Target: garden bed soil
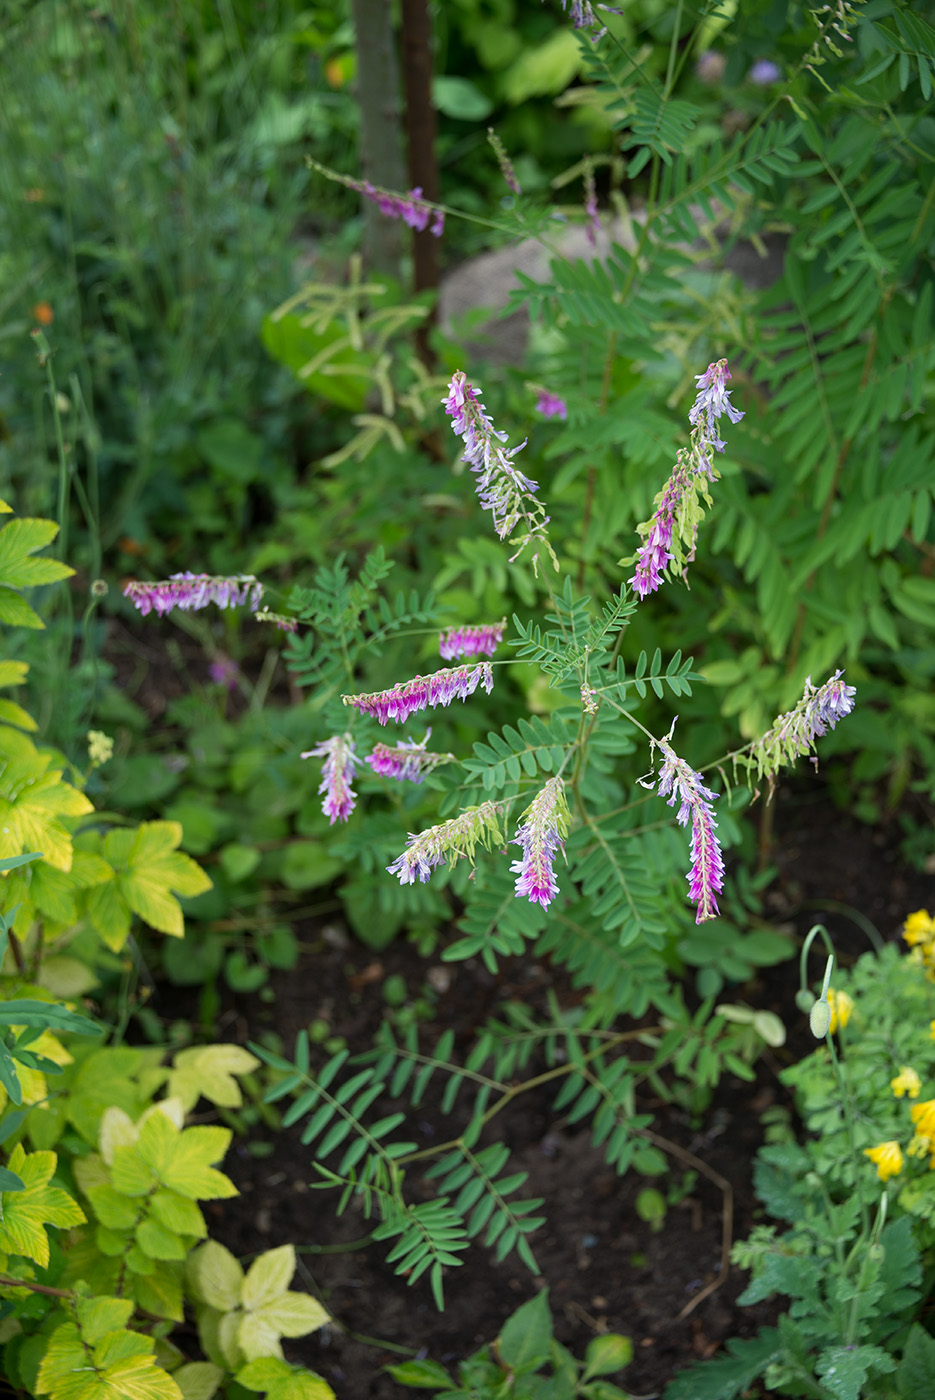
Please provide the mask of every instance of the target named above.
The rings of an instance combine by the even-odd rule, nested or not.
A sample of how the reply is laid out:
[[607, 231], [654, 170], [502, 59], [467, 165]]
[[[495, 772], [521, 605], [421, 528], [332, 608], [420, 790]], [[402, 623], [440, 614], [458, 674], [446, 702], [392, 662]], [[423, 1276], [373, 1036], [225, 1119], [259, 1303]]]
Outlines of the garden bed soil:
[[[521, 1196], [544, 1196], [548, 1223], [530, 1238], [542, 1275], [536, 1278], [512, 1255], [498, 1265], [491, 1252], [475, 1244], [445, 1278], [446, 1311], [437, 1313], [425, 1278], [410, 1288], [384, 1260], [389, 1244], [331, 1253], [367, 1234], [369, 1226], [355, 1203], [338, 1220], [334, 1192], [312, 1189], [311, 1150], [300, 1143], [298, 1127], [269, 1136], [270, 1155], [260, 1158], [238, 1141], [224, 1166], [240, 1189], [241, 1199], [209, 1206], [211, 1232], [242, 1258], [292, 1240], [300, 1252], [302, 1283], [328, 1306], [335, 1324], [306, 1339], [286, 1343], [287, 1356], [325, 1375], [340, 1400], [385, 1400], [417, 1393], [394, 1382], [382, 1368], [417, 1352], [450, 1366], [496, 1336], [512, 1311], [547, 1285], [558, 1338], [580, 1358], [591, 1336], [620, 1331], [633, 1339], [634, 1361], [616, 1380], [636, 1397], [658, 1396], [678, 1369], [714, 1353], [731, 1336], [749, 1337], [780, 1312], [779, 1299], [744, 1309], [735, 1302], [747, 1279], [738, 1268], [690, 1309], [693, 1300], [720, 1276], [725, 1196], [712, 1179], [701, 1174], [685, 1197], [669, 1207], [663, 1230], [655, 1231], [636, 1214], [636, 1196], [650, 1181], [634, 1172], [619, 1178], [593, 1146], [587, 1128], [568, 1127], [553, 1110], [554, 1086], [519, 1097], [492, 1125], [513, 1150], [514, 1166], [530, 1173]], [[300, 965], [274, 979], [275, 1002], [226, 993], [223, 1035], [243, 1042], [273, 1028], [290, 1048], [298, 1031], [320, 1018], [356, 1052], [368, 1047], [387, 1006], [382, 991], [387, 976], [401, 976], [413, 998], [434, 979], [434, 1019], [421, 1027], [428, 1044], [450, 1026], [463, 1047], [485, 1015], [510, 998], [534, 1004], [552, 984], [562, 997], [573, 996], [560, 973], [531, 959], [506, 960], [494, 977], [478, 962], [447, 964], [425, 959], [403, 939], [378, 955], [363, 947], [338, 923], [304, 930]], [[898, 830], [861, 826], [820, 800], [778, 795], [774, 857], [780, 873], [768, 896], [770, 917], [801, 938], [816, 918], [827, 923], [843, 961], [853, 959], [869, 945], [853, 911], [871, 920], [885, 939], [896, 938], [908, 911], [932, 905], [932, 878], [905, 865], [898, 855]], [[760, 1215], [752, 1187], [752, 1163], [763, 1136], [760, 1117], [770, 1105], [792, 1106], [776, 1072], [814, 1047], [794, 1002], [798, 968], [792, 962], [765, 971], [747, 987], [730, 989], [730, 999], [777, 1011], [791, 1030], [787, 1046], [759, 1061], [755, 1083], [725, 1079], [702, 1118], [694, 1121], [682, 1106], [643, 1096], [637, 1108], [654, 1115], [653, 1130], [669, 1143], [671, 1170], [661, 1189], [682, 1183], [686, 1164], [676, 1150], [687, 1151], [732, 1185], [732, 1238], [745, 1238]], [[462, 1122], [427, 1099], [408, 1128], [427, 1145], [450, 1138]]]

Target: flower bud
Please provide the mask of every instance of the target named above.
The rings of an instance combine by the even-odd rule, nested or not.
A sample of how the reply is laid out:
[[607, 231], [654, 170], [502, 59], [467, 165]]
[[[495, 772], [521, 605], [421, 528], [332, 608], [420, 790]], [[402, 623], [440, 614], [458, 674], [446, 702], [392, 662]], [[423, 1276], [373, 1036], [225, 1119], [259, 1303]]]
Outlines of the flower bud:
[[814, 1001], [809, 1014], [809, 1023], [812, 1034], [819, 1039], [823, 1039], [828, 1033], [831, 1022], [831, 1008], [825, 999]]

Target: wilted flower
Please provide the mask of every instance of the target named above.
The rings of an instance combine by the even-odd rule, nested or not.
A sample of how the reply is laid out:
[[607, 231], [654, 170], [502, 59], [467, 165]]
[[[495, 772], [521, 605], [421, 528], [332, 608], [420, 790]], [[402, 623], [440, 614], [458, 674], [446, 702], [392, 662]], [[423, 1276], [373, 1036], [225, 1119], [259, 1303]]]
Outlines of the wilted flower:
[[541, 390], [534, 410], [541, 414], [544, 418], [549, 419], [557, 417], [563, 420], [567, 420], [567, 406], [565, 400], [559, 396], [546, 390]]
[[348, 732], [333, 737], [318, 744], [310, 750], [302, 753], [300, 758], [322, 757], [326, 759], [322, 769], [323, 778], [318, 791], [325, 794], [322, 809], [332, 826], [336, 820], [346, 821], [355, 807], [356, 796], [351, 787], [354, 775], [354, 768], [361, 763], [355, 755], [355, 745]]
[[[463, 459], [477, 476], [476, 489], [482, 508], [490, 510], [496, 531], [501, 539], [509, 538], [521, 520], [527, 525], [527, 533], [519, 539], [514, 560], [531, 541], [545, 548], [556, 569], [557, 562], [546, 535], [547, 517], [540, 502], [536, 499], [537, 483], [515, 468], [512, 458], [526, 445], [526, 441], [507, 451], [501, 444], [507, 441], [507, 435], [495, 428], [479, 397], [479, 390], [472, 387], [463, 372], [457, 370], [452, 377], [444, 404], [446, 413], [452, 418], [452, 430], [464, 440]], [[538, 561], [538, 548], [533, 557], [534, 570]]]
[[905, 1095], [912, 1099], [917, 1098], [921, 1088], [921, 1081], [917, 1072], [911, 1066], [902, 1066], [898, 1075], [890, 1081], [892, 1091], [895, 1097], [901, 1098]]
[[443, 669], [425, 677], [419, 676], [381, 692], [342, 696], [343, 704], [352, 706], [377, 719], [384, 726], [390, 718], [402, 723], [412, 714], [423, 709], [449, 705], [455, 698], [466, 699], [482, 682], [489, 695], [493, 686], [492, 669], [488, 661], [472, 667], [465, 665], [452, 669]]
[[123, 593], [144, 616], [153, 611], [162, 616], [177, 608], [181, 611], [193, 611], [202, 609], [212, 603], [223, 609], [247, 605], [252, 612], [258, 608], [263, 592], [263, 586], [253, 575], [213, 576], [187, 572], [172, 575], [168, 580], [156, 582], [130, 582], [124, 587]]
[[260, 622], [269, 623], [283, 631], [296, 632], [298, 624], [297, 619], [273, 612], [268, 609], [263, 609], [255, 613], [255, 619]]
[[767, 733], [750, 746], [749, 755], [744, 761], [750, 768], [755, 768], [759, 780], [765, 776], [772, 781], [781, 766], [794, 763], [799, 756], [807, 754], [814, 748], [816, 738], [822, 737], [853, 710], [856, 687], [845, 685], [841, 679], [843, 672], [839, 670], [819, 688], [814, 687], [809, 676], [806, 680], [803, 696], [794, 709], [778, 717]]
[[499, 623], [470, 626], [452, 626], [439, 637], [439, 649], [441, 657], [446, 660], [452, 660], [459, 657], [492, 656], [502, 639], [506, 624], [505, 619]]
[[553, 862], [557, 853], [563, 851], [569, 823], [569, 815], [562, 778], [556, 776], [547, 782], [523, 813], [520, 825], [512, 843], [522, 846], [523, 857], [510, 865], [511, 873], [516, 874], [515, 891], [517, 897], [526, 897], [532, 902], [539, 902], [545, 909], [559, 892], [559, 887], [553, 871]]
[[890, 1177], [898, 1174], [903, 1168], [903, 1155], [899, 1143], [893, 1139], [863, 1151], [876, 1166], [879, 1179], [884, 1182]]
[[722, 79], [726, 68], [726, 55], [715, 51], [707, 50], [700, 55], [695, 65], [695, 71], [700, 80], [707, 85], [714, 85]]
[[518, 196], [522, 194], [522, 190], [509, 156], [503, 144], [495, 131], [491, 126], [488, 130], [488, 141], [493, 149], [497, 159], [501, 172], [506, 183], [512, 192]]
[[[690, 885], [689, 898], [696, 906], [696, 924], [719, 915], [716, 895], [723, 890], [724, 864], [711, 804], [719, 795], [704, 787], [700, 775], [675, 753], [667, 739], [658, 741], [664, 760], [659, 774], [657, 790], [659, 796], [668, 796], [668, 806], [674, 806], [677, 799], [680, 804], [676, 817], [679, 824], [686, 825], [690, 817], [692, 829], [691, 867], [687, 877]], [[653, 783], [641, 780], [647, 788]]]
[[427, 752], [426, 746], [431, 733], [429, 728], [422, 742], [403, 741], [392, 747], [379, 742], [364, 760], [377, 775], [400, 781], [410, 781], [419, 785], [429, 771], [454, 759], [453, 754]]
[[434, 868], [446, 860], [453, 864], [457, 859], [468, 858], [473, 862], [474, 849], [478, 843], [489, 849], [491, 844], [502, 845], [504, 840], [497, 820], [503, 804], [493, 801], [486, 801], [478, 806], [467, 809], [454, 818], [414, 835], [410, 833], [407, 849], [387, 868], [388, 872], [397, 876], [401, 884], [413, 884], [417, 878], [423, 883], [428, 881]]
[[709, 484], [718, 478], [712, 453], [723, 451], [726, 444], [717, 434], [717, 419], [725, 412], [734, 424], [745, 415], [731, 404], [726, 384], [731, 378], [725, 358], [709, 365], [703, 374], [696, 376], [698, 393], [688, 416], [692, 429], [689, 448], [680, 450], [668, 482], [655, 499], [656, 508], [652, 518], [637, 528], [645, 538], [636, 558], [636, 572], [629, 582], [640, 599], [657, 589], [668, 566], [673, 563], [683, 571], [693, 556], [698, 526], [704, 513], [700, 498], [710, 506]]
[[586, 161], [584, 174], [585, 192], [584, 206], [587, 217], [586, 232], [590, 245], [595, 248], [597, 242], [597, 236], [601, 229], [601, 225], [597, 202], [595, 182], [593, 168], [590, 161]]

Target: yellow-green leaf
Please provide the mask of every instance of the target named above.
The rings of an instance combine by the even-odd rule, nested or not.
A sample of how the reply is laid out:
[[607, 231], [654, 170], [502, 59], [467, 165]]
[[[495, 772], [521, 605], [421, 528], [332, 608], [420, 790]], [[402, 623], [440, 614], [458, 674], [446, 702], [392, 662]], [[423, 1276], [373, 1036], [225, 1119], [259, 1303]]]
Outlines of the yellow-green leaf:
[[218, 1389], [224, 1374], [222, 1368], [210, 1362], [190, 1362], [173, 1371], [173, 1378], [179, 1387], [184, 1400], [212, 1400]]
[[108, 1333], [126, 1328], [133, 1311], [132, 1301], [114, 1297], [80, 1299], [77, 1304], [77, 1311], [81, 1335], [85, 1342], [94, 1347]]
[[236, 1381], [248, 1389], [265, 1392], [268, 1400], [335, 1400], [333, 1389], [320, 1376], [302, 1369], [294, 1368], [284, 1361], [273, 1357], [265, 1357], [250, 1362], [238, 1371], [235, 1377]]
[[203, 1214], [194, 1202], [168, 1189], [162, 1189], [155, 1193], [150, 1202], [150, 1210], [154, 1218], [166, 1228], [179, 1234], [205, 1238], [207, 1234], [207, 1229]]
[[114, 1158], [111, 1167], [112, 1180], [116, 1190], [126, 1196], [139, 1197], [147, 1195], [156, 1183], [152, 1169], [141, 1157], [135, 1146], [118, 1146], [114, 1151]]
[[21, 1144], [16, 1145], [6, 1165], [25, 1182], [25, 1190], [0, 1193], [2, 1216], [0, 1220], [0, 1251], [30, 1258], [45, 1268], [49, 1260], [49, 1246], [44, 1227], [49, 1224], [64, 1227], [80, 1224], [86, 1220], [84, 1212], [64, 1190], [48, 1185], [57, 1165], [57, 1155], [49, 1150], [26, 1154]]
[[153, 1219], [141, 1221], [136, 1231], [136, 1238], [139, 1246], [151, 1260], [183, 1260], [186, 1256], [186, 1248], [180, 1236]]
[[138, 1306], [155, 1316], [181, 1322], [184, 1317], [181, 1282], [178, 1264], [154, 1262], [152, 1272], [146, 1275], [135, 1273], [129, 1276], [130, 1289]]
[[116, 1191], [111, 1184], [92, 1186], [86, 1193], [96, 1217], [101, 1224], [112, 1230], [129, 1230], [135, 1227], [139, 1218], [141, 1206], [138, 1199], [134, 1200]]
[[[182, 839], [182, 826], [179, 822], [155, 821], [141, 824], [127, 855], [127, 869], [119, 872], [117, 878], [122, 893], [131, 909], [157, 930], [178, 937], [184, 935], [184, 921], [181, 908], [172, 890], [185, 897], [192, 897], [211, 889], [211, 880], [191, 858], [176, 850]], [[109, 859], [110, 853], [105, 842], [105, 849]]]
[[91, 922], [107, 946], [114, 952], [119, 952], [129, 936], [132, 919], [132, 912], [114, 877], [110, 882], [98, 884], [89, 892], [87, 910]]
[[296, 1259], [294, 1246], [289, 1244], [265, 1252], [253, 1261], [244, 1278], [241, 1294], [242, 1303], [245, 1308], [255, 1310], [286, 1292], [295, 1272]]
[[162, 1183], [192, 1200], [229, 1198], [238, 1194], [237, 1189], [229, 1179], [208, 1165], [223, 1158], [229, 1146], [232, 1134], [230, 1130], [213, 1127], [195, 1127], [185, 1130], [180, 1136], [172, 1160], [162, 1177]]
[[164, 1113], [157, 1112], [149, 1116], [140, 1125], [137, 1146], [138, 1153], [151, 1169], [156, 1179], [163, 1181], [177, 1150], [180, 1139], [180, 1132]]
[[240, 1087], [233, 1076], [252, 1072], [260, 1062], [244, 1048], [234, 1045], [210, 1045], [190, 1048], [176, 1053], [168, 1079], [168, 1093], [182, 1097], [186, 1109], [191, 1109], [201, 1095], [221, 1107], [235, 1108], [241, 1106], [243, 1100]]
[[58, 525], [51, 520], [24, 517], [10, 521], [0, 532], [0, 584], [13, 589], [58, 581], [73, 574], [74, 570], [57, 560], [48, 558], [38, 559], [29, 557], [52, 542], [58, 534]]
[[210, 1239], [190, 1256], [188, 1267], [189, 1277], [196, 1297], [220, 1313], [227, 1313], [239, 1306], [244, 1275], [240, 1265], [232, 1253], [216, 1241]]
[[15, 702], [3, 697], [0, 701], [0, 722], [13, 725], [34, 733], [38, 728], [38, 724], [26, 710]]
[[282, 1356], [280, 1340], [281, 1336], [298, 1337], [317, 1329], [329, 1321], [329, 1314], [318, 1302], [307, 1295], [289, 1292], [278, 1297], [257, 1310], [244, 1313], [237, 1335], [238, 1342], [246, 1358], [250, 1360], [265, 1356]]
[[28, 663], [15, 660], [1, 660], [0, 665], [0, 688], [4, 688], [23, 684], [27, 677], [29, 669]]

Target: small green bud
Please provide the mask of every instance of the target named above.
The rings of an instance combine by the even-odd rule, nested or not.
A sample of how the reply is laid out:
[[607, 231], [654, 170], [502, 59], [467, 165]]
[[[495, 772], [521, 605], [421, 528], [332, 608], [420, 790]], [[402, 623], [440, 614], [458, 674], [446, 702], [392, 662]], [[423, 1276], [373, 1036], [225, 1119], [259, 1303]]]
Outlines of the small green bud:
[[827, 1001], [823, 999], [814, 1002], [809, 1013], [809, 1021], [811, 1032], [816, 1038], [823, 1039], [828, 1033], [831, 1022], [831, 1009]]
[[800, 988], [795, 997], [796, 1006], [803, 1014], [808, 1015], [814, 1002], [814, 997], [812, 993], [804, 988]]

